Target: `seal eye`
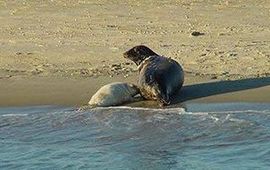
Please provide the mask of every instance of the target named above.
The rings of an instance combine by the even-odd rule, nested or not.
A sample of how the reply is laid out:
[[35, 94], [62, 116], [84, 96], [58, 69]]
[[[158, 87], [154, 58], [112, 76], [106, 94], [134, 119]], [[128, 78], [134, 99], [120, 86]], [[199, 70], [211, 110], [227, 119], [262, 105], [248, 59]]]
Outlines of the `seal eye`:
[[135, 54], [140, 55], [140, 49], [137, 47], [135, 47], [134, 50], [134, 55], [137, 55]]

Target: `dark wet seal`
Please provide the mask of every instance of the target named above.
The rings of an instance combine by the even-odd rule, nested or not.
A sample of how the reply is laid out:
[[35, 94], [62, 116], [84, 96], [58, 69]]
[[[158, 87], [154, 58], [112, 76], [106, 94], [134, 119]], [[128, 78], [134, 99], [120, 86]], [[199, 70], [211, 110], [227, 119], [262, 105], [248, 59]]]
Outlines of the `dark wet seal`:
[[124, 57], [134, 62], [138, 67], [139, 72], [138, 87], [139, 85], [141, 95], [146, 99], [155, 100], [159, 102], [161, 106], [168, 105], [171, 103], [171, 99], [175, 92], [181, 88], [183, 84], [184, 80], [184, 73], [182, 68], [179, 63], [172, 59], [167, 57], [161, 56], [156, 53], [149, 48], [143, 45], [139, 45], [132, 48], [124, 53]]

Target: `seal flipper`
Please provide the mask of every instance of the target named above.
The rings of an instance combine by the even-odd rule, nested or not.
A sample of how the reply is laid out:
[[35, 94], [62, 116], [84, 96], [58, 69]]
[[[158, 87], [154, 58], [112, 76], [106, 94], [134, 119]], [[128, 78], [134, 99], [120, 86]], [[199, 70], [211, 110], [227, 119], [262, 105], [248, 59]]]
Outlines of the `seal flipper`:
[[161, 106], [168, 105], [171, 103], [169, 94], [168, 93], [167, 87], [162, 83], [164, 83], [164, 79], [163, 81], [162, 76], [160, 76], [157, 74], [155, 74], [155, 79], [156, 83], [155, 87], [157, 88], [157, 93], [156, 91], [157, 97], [156, 95], [158, 102], [159, 102]]
[[131, 87], [137, 91], [133, 96], [132, 94], [132, 100], [131, 98], [130, 102], [134, 102], [139, 101], [143, 99], [144, 99], [142, 95], [141, 90], [142, 89], [138, 88], [140, 87], [134, 84], [129, 84], [130, 86]]
[[84, 106], [81, 106], [75, 110], [78, 111], [85, 111], [89, 109], [91, 109], [96, 107], [98, 106], [90, 105], [82, 105]]
[[161, 106], [169, 105], [171, 102], [169, 96], [167, 94], [161, 93], [160, 96], [157, 97], [157, 99]]

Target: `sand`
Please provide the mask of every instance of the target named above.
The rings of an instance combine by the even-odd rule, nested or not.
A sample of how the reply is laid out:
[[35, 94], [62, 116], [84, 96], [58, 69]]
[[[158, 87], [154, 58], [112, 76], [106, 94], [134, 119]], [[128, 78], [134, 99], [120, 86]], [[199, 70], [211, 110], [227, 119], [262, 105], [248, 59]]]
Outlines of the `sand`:
[[[0, 1], [0, 8], [0, 106], [51, 104], [64, 105], [79, 105], [85, 103], [98, 88], [103, 84], [115, 81], [127, 81], [136, 82], [137, 71], [135, 65], [123, 58], [122, 53], [136, 45], [143, 44], [148, 46], [158, 53], [175, 59], [182, 65], [186, 73], [186, 86], [183, 90], [184, 97], [176, 99], [176, 103], [191, 102], [231, 102], [238, 101], [261, 102], [269, 102], [270, 94], [269, 82], [270, 68], [270, 4], [268, 0], [204, 1], [196, 0], [192, 1], [182, 0], [156, 1], [152, 0], [148, 1], [119, 1], [115, 0], [109, 1], [102, 0], [96, 1], [31, 1]], [[210, 87], [221, 90], [221, 92], [201, 93], [194, 93], [202, 87], [206, 88]], [[224, 82], [241, 83], [235, 87], [222, 91], [228, 85]], [[219, 84], [210, 84], [213, 82], [223, 82]], [[202, 84], [194, 87], [190, 84]], [[204, 82], [207, 86], [201, 86]]]
[[[0, 107], [9, 106], [22, 106], [45, 105], [77, 106], [86, 105], [94, 93], [102, 86], [111, 82], [122, 81], [136, 83], [136, 75], [133, 75], [126, 78], [119, 76], [114, 77], [102, 76], [95, 78], [77, 78], [41, 77], [19, 78], [11, 78], [4, 81], [2, 79], [0, 86]], [[270, 103], [269, 90], [270, 92], [270, 78], [256, 78], [236, 80], [226, 80], [222, 81], [218, 80], [211, 80], [207, 77], [194, 76], [187, 74], [184, 87], [178, 92], [176, 94], [170, 107], [177, 107], [191, 102], [200, 103], [211, 103], [224, 102], [228, 103], [235, 102], [247, 102], [266, 103]], [[159, 107], [157, 103], [153, 101], [142, 101], [138, 102], [124, 104], [126, 105], [142, 107]]]

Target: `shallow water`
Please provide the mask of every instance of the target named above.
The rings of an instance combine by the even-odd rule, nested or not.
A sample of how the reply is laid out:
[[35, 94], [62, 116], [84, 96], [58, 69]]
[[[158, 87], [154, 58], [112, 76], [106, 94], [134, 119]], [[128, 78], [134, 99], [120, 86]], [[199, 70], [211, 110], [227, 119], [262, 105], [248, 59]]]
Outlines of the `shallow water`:
[[127, 169], [270, 169], [270, 104], [228, 103], [229, 104], [188, 104], [186, 108], [150, 109], [123, 107], [101, 108], [79, 111], [74, 108], [69, 108], [49, 106], [11, 108], [0, 108], [0, 169]]

